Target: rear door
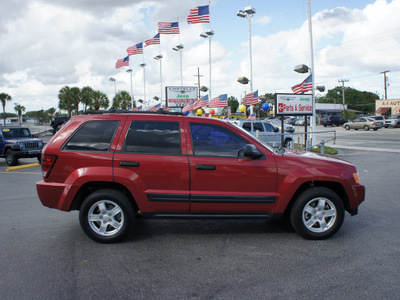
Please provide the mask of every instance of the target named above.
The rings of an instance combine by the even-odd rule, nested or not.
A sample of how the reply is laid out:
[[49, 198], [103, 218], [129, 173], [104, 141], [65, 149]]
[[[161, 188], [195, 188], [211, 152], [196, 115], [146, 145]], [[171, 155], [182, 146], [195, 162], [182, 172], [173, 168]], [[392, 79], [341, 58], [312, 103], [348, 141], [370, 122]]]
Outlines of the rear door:
[[[276, 196], [277, 178], [276, 164], [273, 154], [253, 139], [246, 139], [247, 135], [229, 124], [221, 122], [199, 118], [198, 121], [191, 119], [186, 125], [188, 136], [188, 151], [190, 164], [191, 184], [191, 213], [201, 213], [224, 214], [228, 213], [237, 214], [260, 213], [270, 212], [275, 205]], [[247, 159], [240, 155], [245, 145], [251, 143], [256, 144], [259, 149], [265, 153], [265, 157], [258, 159]]]
[[167, 117], [160, 115], [134, 115], [129, 117], [120, 139], [118, 148], [114, 156], [114, 180], [128, 188], [133, 196], [142, 213], [183, 213], [189, 211], [189, 169], [185, 139], [182, 129], [181, 117]]

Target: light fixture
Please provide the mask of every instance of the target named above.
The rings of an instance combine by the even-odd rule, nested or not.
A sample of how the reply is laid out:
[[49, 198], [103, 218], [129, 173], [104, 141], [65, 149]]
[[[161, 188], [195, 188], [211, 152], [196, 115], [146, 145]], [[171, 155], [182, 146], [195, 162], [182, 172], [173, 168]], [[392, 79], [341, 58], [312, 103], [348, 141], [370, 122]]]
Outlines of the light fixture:
[[115, 78], [111, 77], [110, 76], [109, 81], [115, 82], [117, 80]]
[[239, 10], [237, 14], [238, 18], [239, 17], [245, 18], [246, 17], [246, 13], [242, 10]]
[[316, 89], [320, 92], [324, 92], [325, 90], [325, 86], [317, 86]]
[[146, 65], [146, 63], [142, 63], [138, 66], [143, 67], [147, 66]]
[[294, 71], [298, 73], [306, 73], [308, 72], [310, 68], [306, 65], [303, 64], [295, 66]]
[[244, 8], [244, 12], [247, 14], [251, 15], [256, 13], [256, 12], [255, 8], [251, 6], [248, 6]]
[[201, 92], [207, 92], [208, 90], [209, 89], [205, 86], [201, 86], [200, 89]]
[[250, 80], [247, 78], [243, 76], [244, 77], [239, 77], [237, 81], [242, 84], [248, 84]]
[[175, 47], [180, 50], [184, 48], [184, 45], [182, 44], [180, 44]]
[[209, 36], [207, 34], [203, 33], [202, 33], [199, 35], [203, 38], [207, 38]]
[[156, 56], [155, 55], [154, 59], [159, 60], [163, 58], [163, 56], [164, 55], [160, 54]]
[[214, 31], [211, 29], [209, 29], [205, 31], [205, 34], [209, 36], [213, 36], [214, 35]]

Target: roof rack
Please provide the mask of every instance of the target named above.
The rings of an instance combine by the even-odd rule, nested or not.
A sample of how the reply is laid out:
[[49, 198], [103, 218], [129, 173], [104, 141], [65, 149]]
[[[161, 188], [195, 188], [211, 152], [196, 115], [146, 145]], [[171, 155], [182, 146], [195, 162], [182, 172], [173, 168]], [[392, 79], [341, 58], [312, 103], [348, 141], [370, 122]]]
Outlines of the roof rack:
[[84, 115], [97, 114], [120, 114], [124, 113], [135, 114], [156, 114], [173, 115], [177, 115], [186, 116], [184, 113], [180, 112], [172, 112], [164, 110], [161, 107], [159, 110], [155, 111], [138, 111], [124, 110], [120, 109], [110, 108], [109, 110], [89, 111], [84, 111], [83, 113]]

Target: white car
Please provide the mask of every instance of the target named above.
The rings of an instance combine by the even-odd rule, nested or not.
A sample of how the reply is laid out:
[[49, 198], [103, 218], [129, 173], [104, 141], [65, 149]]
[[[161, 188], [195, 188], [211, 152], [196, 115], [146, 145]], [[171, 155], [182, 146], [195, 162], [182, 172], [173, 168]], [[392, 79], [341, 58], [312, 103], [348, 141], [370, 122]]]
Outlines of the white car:
[[387, 128], [391, 127], [400, 128], [400, 114], [398, 114], [386, 119], [385, 120], [384, 127]]

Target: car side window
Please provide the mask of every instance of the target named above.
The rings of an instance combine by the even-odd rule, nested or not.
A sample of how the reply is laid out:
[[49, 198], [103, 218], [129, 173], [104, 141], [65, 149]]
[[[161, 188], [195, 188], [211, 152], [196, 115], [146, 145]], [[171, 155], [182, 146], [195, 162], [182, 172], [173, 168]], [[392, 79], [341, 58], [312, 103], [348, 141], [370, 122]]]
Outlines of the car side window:
[[123, 151], [132, 153], [164, 155], [181, 155], [181, 149], [180, 126], [179, 122], [153, 121], [132, 121], [124, 142]]
[[275, 127], [268, 123], [263, 124], [265, 125], [265, 128], [267, 132], [274, 132], [275, 128]]
[[251, 122], [245, 122], [245, 124], [244, 122], [242, 126], [243, 128], [244, 129], [249, 132], [253, 131], [252, 130], [251, 126]]
[[217, 125], [198, 123], [191, 123], [190, 126], [191, 135], [194, 153], [194, 155], [201, 156], [233, 157], [238, 158], [238, 152], [245, 147], [248, 142], [229, 129]]
[[256, 122], [252, 125], [254, 126], [254, 131], [258, 131], [257, 130], [261, 132], [264, 132], [264, 128], [262, 123], [260, 122]]
[[63, 150], [72, 151], [108, 151], [117, 128], [119, 123], [118, 121], [90, 121], [83, 124], [73, 135], [67, 142], [63, 148]]

